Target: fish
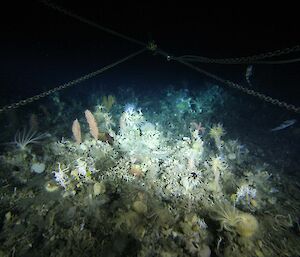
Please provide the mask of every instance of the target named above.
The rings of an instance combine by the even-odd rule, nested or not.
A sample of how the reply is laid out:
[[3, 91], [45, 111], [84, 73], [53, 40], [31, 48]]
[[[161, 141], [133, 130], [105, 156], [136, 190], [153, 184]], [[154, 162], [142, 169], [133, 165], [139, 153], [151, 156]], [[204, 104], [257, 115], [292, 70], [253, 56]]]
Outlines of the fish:
[[245, 75], [246, 80], [248, 84], [252, 87], [252, 84], [250, 80], [250, 76], [251, 78], [253, 74], [253, 66], [251, 65], [247, 67]]
[[283, 122], [283, 123], [276, 127], [270, 130], [270, 131], [274, 132], [275, 131], [281, 130], [291, 126], [297, 122], [297, 120], [295, 119], [290, 119], [292, 120], [287, 120]]

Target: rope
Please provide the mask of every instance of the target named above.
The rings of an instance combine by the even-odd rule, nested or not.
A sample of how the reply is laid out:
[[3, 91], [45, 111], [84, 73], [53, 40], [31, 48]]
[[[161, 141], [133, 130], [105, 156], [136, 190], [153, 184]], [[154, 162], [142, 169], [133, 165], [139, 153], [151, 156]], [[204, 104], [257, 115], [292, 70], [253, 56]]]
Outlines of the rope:
[[81, 16], [77, 14], [67, 10], [62, 7], [55, 4], [48, 0], [38, 0], [42, 3], [48, 7], [52, 8], [52, 9], [60, 12], [68, 16], [78, 20], [84, 23], [101, 30], [110, 34], [121, 38], [144, 47], [153, 52], [157, 51], [157, 46], [154, 41], [150, 41], [147, 43], [137, 40], [133, 38], [120, 33], [106, 27], [100, 25]]
[[144, 48], [132, 54], [113, 63], [95, 71], [88, 74], [82, 76], [76, 79], [71, 81], [39, 94], [26, 99], [21, 100], [18, 102], [8, 105], [4, 106], [0, 108], [0, 113], [13, 109], [15, 109], [33, 102], [50, 95], [51, 94], [62, 90], [78, 84], [95, 76], [128, 60], [140, 54], [146, 50], [146, 48]]

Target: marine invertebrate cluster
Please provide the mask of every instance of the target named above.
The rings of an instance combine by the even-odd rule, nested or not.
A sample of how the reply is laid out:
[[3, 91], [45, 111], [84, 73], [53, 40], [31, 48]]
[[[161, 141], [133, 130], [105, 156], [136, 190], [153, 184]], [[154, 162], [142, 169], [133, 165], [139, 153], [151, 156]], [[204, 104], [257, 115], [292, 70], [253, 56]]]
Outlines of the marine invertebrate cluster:
[[240, 165], [243, 159], [242, 157], [246, 157], [246, 156], [249, 152], [249, 151], [245, 145], [241, 144], [240, 144], [238, 140], [229, 140], [224, 143], [224, 152], [225, 152], [228, 159], [232, 161], [236, 161]]
[[228, 165], [222, 156], [214, 156], [210, 158], [209, 162], [211, 169], [214, 173], [214, 174], [218, 172], [220, 173], [221, 172], [225, 171], [228, 167]]
[[[28, 217], [28, 229], [22, 234], [38, 245], [34, 240], [40, 237], [40, 231], [45, 231], [43, 235], [46, 247], [60, 246], [62, 238], [69, 243], [69, 249], [74, 249], [71, 242], [90, 239], [88, 235], [95, 236], [96, 243], [88, 249], [95, 250], [96, 255], [137, 256], [195, 256], [208, 257], [214, 254], [221, 256], [274, 256], [272, 250], [264, 251], [270, 244], [267, 240], [263, 241], [261, 237], [274, 233], [279, 236], [286, 232], [288, 240], [294, 232], [296, 216], [291, 210], [279, 214], [275, 211], [282, 206], [281, 197], [275, 198], [282, 184], [275, 184], [272, 174], [264, 171], [266, 167], [260, 168], [261, 164], [249, 156], [244, 156], [248, 151], [236, 140], [224, 140], [224, 127], [220, 123], [212, 126], [207, 135], [204, 128], [211, 120], [206, 118], [207, 113], [197, 111], [196, 103], [205, 110], [212, 110], [212, 106], [204, 106], [200, 93], [197, 103], [186, 93], [182, 95], [182, 91], [177, 95], [168, 97], [168, 101], [161, 99], [157, 102], [161, 109], [146, 104], [147, 97], [138, 100], [134, 95], [130, 98], [122, 96], [123, 100], [110, 114], [108, 104], [97, 105], [94, 112], [86, 111], [86, 118], [91, 120], [82, 126], [87, 133], [89, 127], [92, 133], [81, 134], [79, 122], [76, 118], [72, 129], [75, 141], [62, 138], [58, 143], [53, 136], [53, 141], [42, 148], [30, 147], [24, 142], [26, 151], [11, 151], [1, 157], [5, 164], [5, 170], [11, 171], [12, 176], [22, 182], [22, 188], [17, 184], [13, 190], [11, 186], [1, 187], [1, 199], [7, 203], [2, 206], [13, 206], [5, 218], [3, 231], [16, 232], [12, 227], [23, 223], [24, 217]], [[22, 206], [23, 213], [19, 215], [13, 203], [27, 202], [36, 197], [40, 200], [46, 195], [46, 201], [31, 209], [39, 211], [38, 216], [42, 213], [45, 218], [42, 222]], [[19, 247], [14, 238], [8, 240], [1, 234], [0, 256], [3, 247], [7, 256], [12, 255], [9, 251], [15, 244], [19, 255], [29, 255], [23, 244]], [[44, 190], [27, 189], [26, 184], [34, 175], [36, 184], [41, 180]], [[270, 221], [267, 227], [262, 209], [271, 209]], [[133, 104], [127, 104], [123, 112], [117, 112], [123, 108], [125, 101], [138, 102], [143, 108], [143, 112]], [[55, 251], [54, 255], [70, 256], [62, 248]], [[103, 140], [102, 133], [111, 135], [113, 141]], [[16, 141], [26, 141], [27, 137], [20, 134]], [[47, 256], [49, 252], [40, 247], [44, 253], [39, 256]], [[29, 170], [37, 171], [44, 170], [39, 176]], [[36, 228], [40, 223], [46, 224], [45, 228]], [[111, 254], [111, 249], [116, 249], [116, 244], [121, 248]], [[97, 127], [98, 133], [92, 132], [91, 127]], [[119, 119], [119, 126], [115, 126], [114, 121]], [[39, 231], [31, 236], [28, 231]], [[76, 238], [76, 233], [87, 236]], [[292, 252], [286, 247], [286, 256]], [[73, 121], [74, 111], [68, 120]], [[215, 229], [214, 223], [220, 226], [219, 230]], [[72, 229], [75, 234], [67, 235]], [[44, 163], [41, 169], [36, 165]], [[273, 172], [272, 166], [267, 169]], [[88, 242], [82, 242], [83, 247]], [[30, 174], [22, 177], [26, 172]], [[207, 97], [207, 103], [211, 100]]]
[[78, 119], [76, 119], [73, 121], [72, 128], [72, 132], [74, 137], [77, 144], [80, 144], [82, 142], [81, 135], [81, 129]]
[[121, 151], [133, 158], [138, 162], [142, 162], [147, 159], [159, 158], [162, 149], [164, 144], [162, 138], [161, 132], [157, 129], [155, 125], [145, 120], [141, 110], [138, 111], [134, 109], [130, 108], [125, 110], [121, 116], [120, 121], [120, 130], [116, 137], [116, 142]]
[[115, 104], [116, 100], [115, 96], [111, 95], [107, 95], [109, 96], [103, 96], [102, 98], [101, 105], [103, 105], [106, 109], [109, 112], [114, 104]]
[[219, 222], [220, 224], [220, 231], [225, 230], [230, 232], [234, 234], [238, 234], [242, 237], [250, 237], [254, 235], [257, 231], [259, 227], [257, 219], [251, 214], [242, 212], [236, 208], [232, 206], [227, 202], [216, 202], [214, 206], [212, 207], [211, 218]]
[[225, 133], [225, 131], [221, 123], [216, 124], [218, 125], [212, 125], [214, 126], [210, 129], [209, 133], [210, 137], [214, 139], [216, 146], [219, 149], [217, 150], [221, 150], [223, 144], [223, 140], [222, 142], [221, 138]]
[[66, 189], [68, 184], [69, 184], [69, 180], [67, 172], [68, 174], [69, 170], [69, 167], [62, 168], [62, 167], [61, 163], [58, 163], [58, 167], [57, 170], [53, 171], [55, 179], [56, 182], [64, 188]]
[[86, 110], [85, 111], [85, 116], [89, 126], [90, 132], [94, 139], [97, 140], [98, 140], [99, 135], [99, 131], [98, 127], [97, 122], [94, 116], [91, 112], [92, 111]]
[[223, 157], [219, 156], [214, 156], [216, 157], [211, 157], [209, 161], [208, 162], [210, 166], [210, 168], [214, 175], [214, 179], [213, 182], [210, 183], [210, 189], [215, 192], [219, 192], [221, 190], [220, 187], [220, 177], [223, 172], [228, 168], [228, 166]]
[[254, 205], [255, 203], [256, 193], [256, 189], [246, 184], [244, 184], [239, 187], [237, 191], [236, 196], [235, 202], [238, 204], [249, 206], [250, 206], [250, 204]]

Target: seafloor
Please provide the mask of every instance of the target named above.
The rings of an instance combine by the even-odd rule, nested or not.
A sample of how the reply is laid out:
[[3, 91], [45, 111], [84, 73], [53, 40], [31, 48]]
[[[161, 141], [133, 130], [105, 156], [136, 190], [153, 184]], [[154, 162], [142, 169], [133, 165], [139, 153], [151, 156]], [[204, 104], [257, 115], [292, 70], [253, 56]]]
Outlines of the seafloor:
[[95, 91], [86, 98], [75, 95], [54, 94], [48, 99], [5, 114], [0, 117], [1, 133], [0, 195], [1, 199], [0, 222], [0, 256], [23, 257], [112, 256], [159, 256], [163, 257], [196, 256], [202, 257], [217, 256], [237, 257], [300, 256], [300, 212], [299, 147], [300, 129], [298, 124], [276, 131], [270, 131], [292, 115], [260, 101], [234, 92], [226, 92], [217, 85], [208, 84], [200, 89], [177, 89], [171, 86], [164, 90], [138, 90], [125, 86], [112, 91], [106, 89]]

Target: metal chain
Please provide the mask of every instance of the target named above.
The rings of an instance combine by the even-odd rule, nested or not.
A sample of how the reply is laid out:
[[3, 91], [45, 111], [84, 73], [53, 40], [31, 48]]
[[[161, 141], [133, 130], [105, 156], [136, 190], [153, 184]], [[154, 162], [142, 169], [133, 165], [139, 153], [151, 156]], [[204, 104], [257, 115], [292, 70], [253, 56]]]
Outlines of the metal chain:
[[177, 58], [179, 58], [183, 60], [183, 61], [196, 62], [211, 63], [226, 64], [239, 64], [260, 63], [265, 63], [259, 60], [287, 54], [300, 51], [300, 45], [296, 45], [296, 46], [291, 47], [268, 52], [255, 55], [246, 57], [229, 58], [219, 59], [210, 58], [201, 56], [187, 55], [182, 56]]
[[145, 47], [147, 46], [147, 44], [141, 41], [135, 39], [131, 37], [129, 37], [125, 35], [103, 26], [100, 25], [77, 14], [65, 9], [64, 8], [60, 6], [55, 4], [48, 0], [39, 0], [40, 2], [49, 7], [66, 15], [78, 20], [91, 26], [106, 32], [112, 35], [116, 36]]
[[[52, 3], [46, 0], [41, 0], [45, 5], [87, 24], [109, 33], [140, 45], [146, 46], [146, 48], [167, 58], [167, 60], [175, 60], [210, 77], [231, 87], [270, 103], [294, 112], [300, 113], [300, 107], [287, 103], [247, 88], [228, 80], [225, 80], [215, 75], [197, 67], [189, 63], [194, 61], [210, 63], [232, 64], [253, 63], [263, 59], [282, 55], [300, 51], [300, 45], [285, 49], [272, 51], [252, 56], [236, 58], [215, 59], [199, 56], [187, 55], [176, 58], [159, 49], [155, 43], [151, 44], [152, 43], [147, 44], [99, 25]], [[14, 109], [40, 99], [65, 88], [75, 85], [100, 73], [146, 50], [144, 49], [113, 64], [72, 81], [40, 94], [7, 106], [0, 108], [0, 113], [7, 110]]]
[[[291, 52], [295, 52], [300, 51], [300, 45], [296, 45], [296, 46], [288, 48], [271, 51], [264, 53], [256, 55], [245, 57], [234, 58], [216, 59], [206, 57], [190, 55], [187, 55], [179, 57], [186, 61], [191, 61], [189, 62], [195, 61], [209, 63], [237, 64], [238, 63], [248, 63], [271, 57], [278, 56], [291, 53]], [[150, 50], [156, 50], [158, 46], [154, 43], [150, 42], [147, 44], [141, 41], [107, 28], [87, 19], [60, 6], [53, 3], [49, 0], [39, 0], [40, 2], [49, 7], [66, 15], [76, 19], [91, 26], [106, 32], [112, 35], [114, 35], [129, 41], [146, 47]]]
[[287, 102], [281, 101], [279, 100], [258, 92], [251, 89], [246, 88], [236, 83], [235, 83], [228, 80], [224, 81], [227, 85], [231, 87], [239, 90], [249, 95], [255, 96], [256, 97], [264, 101], [280, 107], [286, 108], [287, 110], [297, 112], [295, 113], [300, 113], [300, 107], [294, 106], [296, 105], [285, 103]]
[[171, 58], [203, 74], [212, 78], [229, 86], [229, 87], [237, 89], [249, 95], [255, 96], [256, 97], [264, 101], [272, 104], [286, 109], [290, 111], [294, 111], [294, 112], [299, 114], [300, 112], [300, 107], [298, 107], [292, 104], [289, 104], [285, 102], [271, 97], [264, 94], [245, 87], [231, 81], [223, 79], [213, 74], [193, 65], [180, 58], [176, 58], [175, 57]]
[[71, 81], [49, 90], [34, 96], [21, 100], [18, 102], [8, 105], [4, 106], [0, 109], [0, 113], [13, 109], [15, 109], [41, 99], [54, 93], [70, 87], [80, 83], [93, 77], [94, 77], [99, 74], [128, 60], [145, 51], [147, 49], [145, 48], [144, 48], [130, 55], [100, 69], [90, 73]]

